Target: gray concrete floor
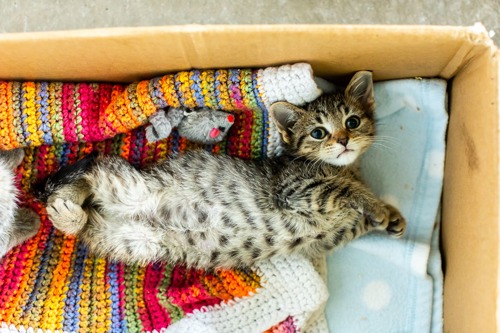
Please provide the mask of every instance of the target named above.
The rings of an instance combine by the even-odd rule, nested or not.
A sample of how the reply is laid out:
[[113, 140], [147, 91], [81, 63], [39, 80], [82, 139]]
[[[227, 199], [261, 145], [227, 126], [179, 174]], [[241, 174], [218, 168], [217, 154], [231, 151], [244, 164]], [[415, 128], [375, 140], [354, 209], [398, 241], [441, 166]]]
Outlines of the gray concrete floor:
[[60, 30], [104, 27], [135, 26], [148, 26], [182, 24], [276, 24], [280, 23], [355, 24], [423, 24], [446, 25], [471, 25], [477, 22], [482, 22], [488, 30], [497, 31], [495, 41], [500, 45], [500, 0], [378, 0], [256, 0], [251, 1], [237, 0], [228, 1], [190, 0], [103, 0], [99, 1], [75, 0], [0, 0], [0, 11], [2, 15], [0, 22], [0, 32], [14, 32]]

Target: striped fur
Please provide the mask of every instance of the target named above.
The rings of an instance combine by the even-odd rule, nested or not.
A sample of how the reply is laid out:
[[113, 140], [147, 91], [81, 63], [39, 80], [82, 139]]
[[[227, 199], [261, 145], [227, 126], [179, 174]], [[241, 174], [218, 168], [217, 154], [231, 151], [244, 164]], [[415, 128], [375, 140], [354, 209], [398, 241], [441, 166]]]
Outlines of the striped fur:
[[27, 239], [35, 235], [39, 228], [40, 222], [38, 215], [29, 209], [18, 207], [18, 191], [15, 182], [14, 170], [22, 161], [24, 157], [24, 151], [21, 149], [6, 151], [0, 151], [0, 258], [4, 256], [7, 252], [15, 246], [22, 243]]
[[[396, 209], [382, 202], [364, 185], [351, 165], [361, 153], [367, 149], [374, 134], [371, 73], [361, 72], [354, 76], [345, 92], [321, 97], [303, 109], [284, 103], [276, 103], [269, 109], [285, 143], [286, 154], [280, 158], [255, 161], [246, 161], [223, 155], [213, 155], [204, 151], [190, 152], [144, 170], [136, 170], [123, 159], [113, 156], [99, 156], [91, 163], [85, 159], [85, 168], [62, 169], [56, 179], [65, 179], [60, 183], [49, 179], [45, 189], [50, 189], [47, 202], [47, 211], [55, 226], [66, 233], [78, 235], [95, 253], [126, 262], [147, 263], [157, 261], [164, 261], [202, 268], [249, 266], [258, 261], [277, 255], [286, 255], [297, 252], [313, 257], [338, 247], [374, 229], [386, 230], [392, 235], [401, 236], [405, 228], [405, 220]], [[346, 128], [346, 120], [353, 116], [359, 117], [359, 126], [355, 129]], [[328, 133], [321, 139], [314, 138], [312, 132], [320, 126]]]

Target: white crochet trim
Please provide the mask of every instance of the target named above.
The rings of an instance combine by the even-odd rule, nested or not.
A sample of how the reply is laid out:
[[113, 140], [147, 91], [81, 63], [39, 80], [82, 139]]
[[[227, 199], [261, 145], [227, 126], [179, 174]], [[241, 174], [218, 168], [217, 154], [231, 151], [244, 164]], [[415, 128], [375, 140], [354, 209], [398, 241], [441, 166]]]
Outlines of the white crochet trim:
[[[312, 333], [327, 333], [328, 329], [323, 311], [328, 295], [328, 291], [322, 275], [324, 260], [312, 264], [308, 259], [298, 255], [286, 257], [277, 257], [261, 262], [256, 268], [261, 278], [262, 287], [258, 289], [256, 293], [244, 298], [233, 300], [223, 304], [204, 308], [197, 310], [161, 331], [163, 333], [231, 333], [236, 332], [247, 333], [262, 332], [281, 322], [291, 315], [295, 319], [296, 328], [301, 332]], [[63, 331], [55, 331], [20, 327], [18, 330], [14, 325], [1, 324], [0, 332], [17, 333], [55, 333]], [[320, 274], [316, 271], [315, 266], [319, 269]]]
[[318, 314], [317, 310], [322, 309], [328, 297], [328, 291], [325, 284], [310, 262], [302, 256], [290, 256], [285, 258], [273, 258], [260, 263], [257, 268], [263, 280], [263, 285], [254, 295], [211, 307], [206, 307], [187, 316], [167, 328], [164, 333], [203, 333], [210, 332], [227, 333], [238, 332], [245, 333], [262, 332], [279, 323], [288, 317], [293, 316], [298, 329], [301, 330], [302, 326], [307, 327], [306, 332], [322, 333], [328, 331], [323, 313]]
[[54, 331], [42, 329], [25, 328], [22, 326], [18, 329], [13, 325], [9, 325], [4, 322], [2, 322], [0, 328], [0, 332], [5, 333], [66, 333], [58, 330]]
[[315, 82], [312, 69], [310, 65], [306, 63], [298, 63], [291, 65], [285, 65], [278, 67], [271, 67], [261, 70], [258, 77], [261, 81], [258, 83], [264, 93], [263, 100], [267, 108], [273, 103], [279, 101], [286, 101], [295, 105], [302, 105], [315, 99], [321, 95], [322, 91]]
[[[306, 63], [298, 63], [291, 65], [285, 65], [278, 67], [269, 67], [258, 71], [257, 76], [257, 81], [262, 100], [267, 109], [273, 103], [279, 101], [285, 101], [299, 106], [312, 101], [321, 95], [323, 91], [329, 92], [333, 90], [333, 85], [326, 81], [313, 76], [313, 72], [311, 66]], [[267, 153], [269, 157], [280, 156], [283, 151], [279, 134], [273, 122], [269, 121], [269, 129]]]
[[[304, 332], [309, 333], [320, 333], [329, 331], [328, 326], [325, 315], [325, 311], [326, 301], [316, 310], [304, 324], [300, 326]], [[326, 255], [313, 261], [312, 262], [313, 267], [322, 279], [322, 281], [327, 285], [327, 266]]]

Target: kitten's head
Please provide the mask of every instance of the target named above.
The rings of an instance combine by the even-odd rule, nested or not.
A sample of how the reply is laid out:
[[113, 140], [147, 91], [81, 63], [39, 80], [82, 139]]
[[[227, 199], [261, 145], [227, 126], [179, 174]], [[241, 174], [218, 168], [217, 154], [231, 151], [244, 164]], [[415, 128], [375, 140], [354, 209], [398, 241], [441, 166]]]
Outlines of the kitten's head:
[[375, 130], [373, 117], [374, 109], [373, 82], [371, 72], [361, 71], [354, 75], [344, 92], [325, 95], [308, 104], [304, 109], [285, 102], [278, 102], [271, 105], [270, 110], [271, 116], [280, 134], [288, 153], [294, 156], [300, 156], [310, 160], [320, 160], [330, 164], [341, 166], [353, 163], [372, 143]]

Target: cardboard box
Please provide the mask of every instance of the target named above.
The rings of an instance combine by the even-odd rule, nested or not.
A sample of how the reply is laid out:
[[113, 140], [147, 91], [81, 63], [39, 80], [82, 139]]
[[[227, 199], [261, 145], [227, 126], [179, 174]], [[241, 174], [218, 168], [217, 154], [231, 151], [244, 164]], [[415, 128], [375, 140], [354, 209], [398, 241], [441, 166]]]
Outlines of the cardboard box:
[[162, 73], [195, 68], [245, 67], [258, 67], [303, 61], [311, 63], [317, 75], [327, 77], [344, 76], [363, 69], [373, 70], [375, 80], [415, 77], [441, 77], [449, 80], [450, 112], [442, 212], [442, 244], [445, 266], [445, 289], [444, 300], [445, 332], [499, 332], [499, 243], [499, 75], [498, 52], [483, 27], [386, 26], [278, 25], [274, 26], [180, 26], [75, 31], [0, 35], [0, 78], [5, 80], [128, 81], [153, 77]]

